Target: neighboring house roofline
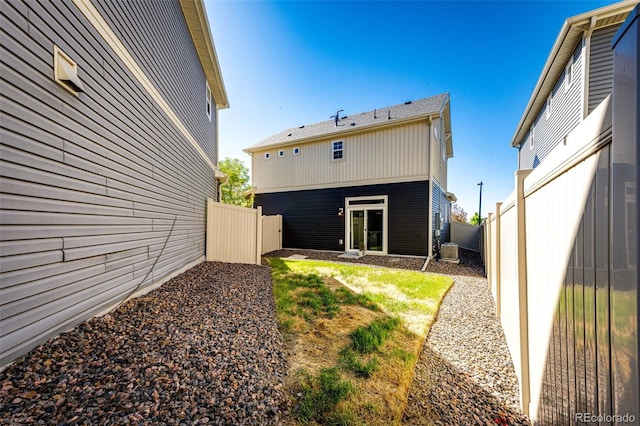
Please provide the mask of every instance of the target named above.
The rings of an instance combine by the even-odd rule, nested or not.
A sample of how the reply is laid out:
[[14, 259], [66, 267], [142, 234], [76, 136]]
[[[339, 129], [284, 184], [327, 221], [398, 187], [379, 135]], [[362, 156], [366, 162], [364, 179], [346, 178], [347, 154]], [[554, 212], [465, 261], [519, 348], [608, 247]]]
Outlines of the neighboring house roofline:
[[[340, 119], [341, 126], [335, 126], [334, 120], [330, 120], [296, 128], [290, 128], [272, 136], [257, 144], [243, 150], [246, 154], [287, 146], [310, 143], [328, 139], [337, 139], [375, 129], [382, 129], [399, 125], [442, 116], [445, 121], [445, 133], [448, 137], [447, 144], [447, 153], [449, 157], [453, 155], [451, 136], [450, 111], [449, 107], [450, 97], [448, 93], [415, 101], [352, 115]], [[388, 118], [389, 111], [400, 114], [403, 107], [411, 108], [412, 105], [422, 102], [428, 103], [430, 101], [435, 101], [434, 107], [398, 116], [393, 114]], [[302, 133], [294, 136], [295, 132]], [[315, 127], [318, 129], [309, 131]]]
[[603, 28], [623, 22], [630, 11], [639, 3], [635, 0], [627, 0], [568, 18], [564, 23], [547, 59], [530, 99], [520, 120], [511, 141], [511, 147], [519, 146], [533, 124], [540, 110], [545, 104], [547, 98], [552, 91], [555, 84], [564, 71], [566, 63], [573, 53], [575, 48], [585, 32]]
[[217, 109], [224, 109], [229, 107], [229, 103], [220, 67], [212, 37], [203, 0], [180, 0], [180, 4], [198, 55], [215, 101]]

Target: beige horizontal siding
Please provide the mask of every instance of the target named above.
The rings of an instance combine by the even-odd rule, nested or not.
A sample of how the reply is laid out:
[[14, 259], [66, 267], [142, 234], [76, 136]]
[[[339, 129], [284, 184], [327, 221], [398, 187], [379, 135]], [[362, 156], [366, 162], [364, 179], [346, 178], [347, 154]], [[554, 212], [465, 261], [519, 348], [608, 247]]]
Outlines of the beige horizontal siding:
[[[314, 187], [324, 187], [337, 184], [343, 185], [373, 182], [391, 182], [417, 178], [427, 178], [429, 169], [428, 158], [428, 135], [429, 127], [426, 120], [361, 133], [340, 138], [332, 138], [320, 141], [255, 152], [252, 161], [252, 178], [258, 192], [267, 192], [274, 189], [308, 189]], [[332, 160], [332, 141], [344, 141], [344, 156], [342, 160]], [[300, 147], [300, 155], [293, 155], [294, 147]], [[271, 156], [269, 160], [264, 159], [264, 152], [269, 152]], [[284, 157], [277, 157], [280, 149], [285, 151]]]

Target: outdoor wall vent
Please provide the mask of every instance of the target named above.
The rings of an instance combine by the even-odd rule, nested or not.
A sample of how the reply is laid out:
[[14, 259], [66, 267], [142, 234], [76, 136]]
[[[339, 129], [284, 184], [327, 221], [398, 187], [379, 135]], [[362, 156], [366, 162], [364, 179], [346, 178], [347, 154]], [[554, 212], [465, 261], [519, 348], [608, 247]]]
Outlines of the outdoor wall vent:
[[77, 64], [72, 59], [56, 46], [54, 46], [54, 78], [59, 84], [72, 93], [76, 94], [80, 92], [85, 92], [82, 83], [78, 77], [77, 70]]

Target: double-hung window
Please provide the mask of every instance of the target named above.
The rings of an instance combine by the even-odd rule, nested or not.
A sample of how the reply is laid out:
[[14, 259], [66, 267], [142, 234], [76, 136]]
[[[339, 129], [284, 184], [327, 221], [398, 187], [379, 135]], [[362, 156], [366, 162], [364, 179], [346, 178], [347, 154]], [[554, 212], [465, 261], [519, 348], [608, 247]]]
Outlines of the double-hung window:
[[344, 145], [343, 141], [334, 141], [336, 142], [332, 142], [332, 159], [335, 160], [340, 160], [344, 158]]

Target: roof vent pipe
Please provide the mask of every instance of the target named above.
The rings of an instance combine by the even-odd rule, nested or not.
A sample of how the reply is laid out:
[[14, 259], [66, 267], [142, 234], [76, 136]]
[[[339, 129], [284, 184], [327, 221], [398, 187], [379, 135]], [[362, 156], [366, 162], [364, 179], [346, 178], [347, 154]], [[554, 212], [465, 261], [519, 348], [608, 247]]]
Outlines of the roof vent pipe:
[[392, 119], [391, 118], [391, 114], [389, 109], [388, 111], [388, 120]]

